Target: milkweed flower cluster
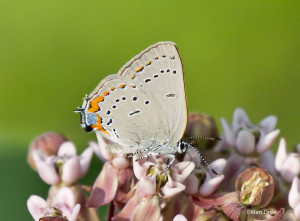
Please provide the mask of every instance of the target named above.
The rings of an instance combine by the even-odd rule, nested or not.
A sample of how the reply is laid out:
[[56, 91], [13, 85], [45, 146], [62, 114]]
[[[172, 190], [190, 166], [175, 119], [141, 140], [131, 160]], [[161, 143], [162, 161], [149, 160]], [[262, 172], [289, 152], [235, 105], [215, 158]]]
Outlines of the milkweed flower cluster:
[[[239, 108], [234, 112], [232, 125], [222, 118], [221, 122], [223, 129], [222, 140], [218, 142], [210, 140], [202, 140], [194, 137], [200, 136], [211, 137], [220, 137], [214, 119], [204, 114], [190, 114], [184, 138], [196, 147], [219, 175], [215, 175], [203, 162], [195, 150], [189, 149], [183, 154], [178, 154], [172, 165], [168, 168], [168, 157], [163, 155], [152, 156], [147, 159], [137, 160], [138, 154], [131, 158], [123, 154], [112, 154], [109, 150], [111, 145], [115, 145], [97, 133], [97, 142], [91, 141], [88, 147], [81, 155], [77, 155], [75, 145], [58, 134], [48, 133], [36, 138], [31, 144], [28, 157], [28, 161], [32, 167], [37, 170], [42, 180], [51, 186], [46, 200], [34, 195], [30, 196], [27, 202], [28, 209], [35, 220], [99, 220], [95, 209], [108, 204], [109, 208], [107, 220], [171, 220], [175, 221], [196, 220], [300, 220], [300, 184], [299, 177], [300, 171], [299, 144], [294, 152], [287, 152], [286, 140], [282, 137], [275, 157], [270, 150], [280, 131], [276, 129], [277, 118], [273, 116], [266, 117], [257, 125], [251, 124], [247, 115], [243, 109]], [[92, 187], [81, 186], [77, 180], [84, 176], [88, 170], [93, 152], [97, 155], [104, 164]]]

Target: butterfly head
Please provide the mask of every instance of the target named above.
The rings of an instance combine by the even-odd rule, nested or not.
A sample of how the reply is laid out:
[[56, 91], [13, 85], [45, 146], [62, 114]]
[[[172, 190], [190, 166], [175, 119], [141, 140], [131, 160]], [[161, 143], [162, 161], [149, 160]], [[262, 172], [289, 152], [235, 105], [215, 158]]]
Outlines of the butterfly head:
[[73, 111], [76, 113], [80, 113], [80, 119], [82, 130], [83, 128], [86, 132], [90, 132], [94, 130], [93, 129], [91, 125], [91, 118], [93, 118], [86, 110], [87, 104], [88, 106], [89, 100], [88, 96], [87, 94], [83, 100], [83, 103], [81, 107], [79, 107], [75, 110]]
[[83, 129], [87, 132], [91, 132], [93, 129], [90, 124], [89, 126], [86, 121], [86, 117], [85, 108], [79, 107], [75, 110], [73, 111], [76, 113], [80, 113], [80, 120], [82, 129]]

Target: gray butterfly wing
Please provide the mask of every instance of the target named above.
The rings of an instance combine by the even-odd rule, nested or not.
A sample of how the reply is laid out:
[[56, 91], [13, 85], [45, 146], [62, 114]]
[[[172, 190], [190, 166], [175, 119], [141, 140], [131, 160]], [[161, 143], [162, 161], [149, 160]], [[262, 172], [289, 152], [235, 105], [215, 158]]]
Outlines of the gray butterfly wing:
[[135, 84], [140, 86], [147, 94], [151, 94], [153, 97], [159, 104], [166, 116], [167, 120], [170, 137], [168, 138], [173, 144], [178, 142], [182, 137], [186, 127], [187, 119], [186, 99], [183, 75], [183, 68], [180, 56], [175, 43], [171, 42], [159, 42], [149, 47], [136, 56], [121, 68], [118, 74], [121, 77], [133, 81]]
[[167, 117], [157, 101], [153, 97], [152, 95], [146, 92], [139, 86], [129, 80], [123, 79], [115, 75], [111, 75], [101, 81], [97, 87], [89, 96], [88, 101], [82, 106], [85, 106], [85, 116], [86, 124], [95, 129], [97, 133], [100, 133], [109, 139], [121, 145], [122, 149], [113, 148], [112, 151], [115, 152], [130, 153], [153, 146], [164, 143], [166, 138], [169, 137], [169, 130], [167, 121]]

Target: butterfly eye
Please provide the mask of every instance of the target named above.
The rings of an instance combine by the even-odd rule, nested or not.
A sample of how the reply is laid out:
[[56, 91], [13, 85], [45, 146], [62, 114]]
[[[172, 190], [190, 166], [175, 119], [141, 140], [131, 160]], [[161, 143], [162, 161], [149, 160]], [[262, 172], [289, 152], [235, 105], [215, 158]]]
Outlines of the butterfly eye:
[[187, 148], [187, 145], [182, 141], [181, 140], [178, 144], [178, 152], [181, 153], [185, 152]]

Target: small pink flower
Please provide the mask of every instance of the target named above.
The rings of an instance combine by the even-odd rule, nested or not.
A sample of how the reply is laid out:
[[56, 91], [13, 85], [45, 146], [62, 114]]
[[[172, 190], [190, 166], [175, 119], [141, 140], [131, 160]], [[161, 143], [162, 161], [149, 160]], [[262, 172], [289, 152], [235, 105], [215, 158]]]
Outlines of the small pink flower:
[[56, 155], [60, 146], [63, 142], [67, 141], [67, 138], [60, 134], [52, 132], [46, 132], [35, 138], [31, 143], [29, 147], [27, 159], [28, 162], [33, 169], [36, 170], [36, 167], [33, 158], [33, 152], [37, 150], [41, 151], [42, 152], [46, 155], [48, 156], [52, 155]]
[[287, 153], [287, 146], [286, 142], [284, 138], [281, 138], [279, 146], [276, 154], [275, 161], [275, 167], [276, 169], [286, 181], [291, 182], [292, 182], [293, 178], [298, 176], [300, 172], [300, 161], [299, 159], [300, 155], [295, 153]]
[[294, 177], [290, 191], [288, 196], [288, 200], [289, 204], [294, 211], [296, 218], [300, 220], [300, 181], [298, 177]]
[[58, 192], [55, 199], [55, 203], [54, 206], [48, 205], [48, 204], [45, 200], [38, 196], [34, 195], [30, 196], [30, 197], [27, 201], [27, 205], [28, 209], [35, 221], [39, 221], [41, 219], [39, 218], [52, 217], [58, 217], [62, 219], [63, 221], [66, 217], [66, 220], [72, 221], [76, 221], [79, 214], [80, 208], [80, 204], [75, 204], [74, 197], [72, 191], [67, 187], [62, 187]]
[[82, 177], [87, 173], [90, 163], [93, 152], [92, 148], [88, 148], [79, 156], [76, 155], [76, 149], [73, 143], [68, 141], [63, 143], [60, 147], [56, 156], [55, 155], [47, 156], [42, 152], [38, 150], [33, 152], [33, 158], [39, 174], [43, 181], [50, 185], [55, 185], [62, 182], [68, 185], [72, 184]]
[[128, 201], [124, 207], [112, 220], [139, 220], [138, 218], [142, 217], [146, 220], [149, 220], [151, 218], [156, 221], [160, 215], [160, 207], [158, 203], [157, 195], [153, 195], [156, 193], [156, 180], [154, 176], [152, 177], [147, 176], [141, 178], [137, 183], [134, 188], [134, 193], [132, 197]]
[[93, 142], [89, 143], [101, 160], [106, 161], [99, 175], [94, 183], [92, 191], [87, 203], [88, 207], [98, 207], [106, 204], [110, 202], [116, 198], [118, 198], [118, 192], [121, 196], [125, 194], [121, 190], [127, 181], [131, 179], [132, 175], [132, 170], [128, 167], [130, 167], [130, 161], [126, 158], [124, 154], [111, 154], [107, 149], [109, 143], [102, 138], [102, 136], [97, 134], [98, 141], [98, 145]]
[[136, 161], [136, 156], [134, 156], [133, 161], [133, 169], [135, 176], [139, 179], [146, 176], [149, 169], [152, 165], [154, 173], [150, 175], [156, 177], [158, 174], [165, 173], [168, 178], [166, 183], [161, 189], [162, 193], [164, 194], [163, 198], [168, 198], [173, 196], [185, 189], [185, 185], [182, 184], [185, 180], [191, 173], [195, 167], [194, 163], [190, 161], [186, 161], [178, 163], [174, 162], [168, 170], [167, 166], [166, 161], [163, 156], [151, 157], [148, 161], [142, 160]]
[[[217, 176], [211, 172], [209, 168], [205, 168], [205, 179], [203, 180], [199, 180], [196, 175], [196, 171], [195, 171], [185, 180], [184, 184], [186, 185], [186, 189], [185, 192], [192, 195], [198, 193], [203, 196], [207, 196], [212, 194], [212, 193], [216, 191], [216, 190], [224, 179], [224, 174]], [[224, 169], [226, 164], [226, 160], [224, 159], [218, 159], [213, 162], [209, 165], [219, 174], [220, 174], [222, 173]], [[201, 160], [198, 154], [197, 154], [192, 150], [188, 150], [188, 152], [185, 156], [184, 160], [193, 160], [195, 164], [197, 164], [199, 168], [201, 164]], [[202, 183], [200, 187], [199, 188], [199, 183]]]
[[279, 130], [274, 130], [278, 119], [274, 116], [269, 116], [265, 118], [256, 126], [250, 123], [249, 119], [245, 111], [241, 108], [237, 108], [234, 113], [232, 125], [229, 125], [224, 118], [221, 119], [221, 123], [223, 128], [223, 141], [218, 144], [216, 148], [220, 149], [224, 148], [224, 145], [229, 146], [233, 146], [240, 154], [245, 155], [255, 152], [261, 153], [265, 152], [270, 149], [272, 145], [279, 133]]
[[167, 168], [166, 159], [162, 156], [151, 157], [149, 160], [136, 160], [137, 156], [133, 156], [133, 162], [134, 174], [139, 180], [133, 189], [134, 193], [119, 214], [114, 217], [117, 220], [121, 219], [140, 220], [141, 217], [146, 220], [159, 220], [161, 213], [162, 206], [159, 204], [163, 204], [176, 195], [183, 191], [186, 187], [182, 183], [191, 173], [196, 165], [192, 162], [187, 162], [173, 163], [170, 168]]

